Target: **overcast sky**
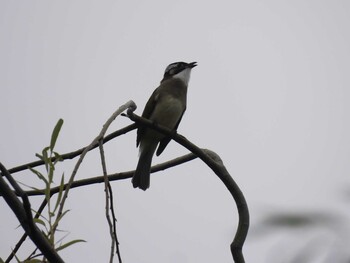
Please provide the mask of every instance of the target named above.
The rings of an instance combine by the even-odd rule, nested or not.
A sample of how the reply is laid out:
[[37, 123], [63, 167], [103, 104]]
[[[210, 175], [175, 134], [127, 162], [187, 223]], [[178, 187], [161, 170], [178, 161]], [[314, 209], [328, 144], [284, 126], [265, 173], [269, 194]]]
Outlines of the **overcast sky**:
[[[59, 117], [65, 120], [57, 145], [57, 151], [65, 153], [87, 145], [94, 139], [109, 116], [121, 105], [132, 99], [138, 106], [137, 113], [141, 114], [146, 101], [161, 79], [166, 66], [174, 61], [198, 62], [198, 67], [193, 69], [188, 94], [188, 107], [178, 131], [200, 147], [211, 149], [221, 156], [227, 168], [246, 196], [251, 215], [251, 230], [244, 248], [246, 262], [283, 262], [315, 239], [318, 245], [314, 248], [318, 257], [307, 262], [322, 262], [337, 244], [338, 253], [347, 251], [346, 244], [350, 244], [350, 231], [345, 225], [341, 234], [327, 225], [316, 231], [294, 230], [273, 230], [260, 233], [257, 229], [269, 214], [325, 214], [340, 219], [339, 225], [349, 220], [350, 124], [350, 1], [182, 1], [0, 1], [0, 117], [1, 121], [0, 160], [7, 168], [35, 160], [34, 154], [49, 144], [51, 132]], [[237, 226], [237, 214], [235, 204], [220, 180], [198, 159], [182, 166], [154, 174], [151, 179], [151, 188], [145, 192], [133, 188], [129, 180], [113, 182], [120, 246], [123, 262], [232, 262], [229, 247]], [[68, 262], [108, 262], [110, 243], [104, 212], [104, 197], [103, 184], [72, 191], [66, 207], [71, 210], [62, 223], [61, 228], [70, 232], [66, 240], [81, 238], [88, 242], [67, 249], [60, 254]], [[107, 165], [109, 173], [134, 169], [137, 163], [136, 134], [132, 132], [106, 144]], [[17, 220], [5, 203], [0, 200], [0, 257], [5, 259], [23, 232]], [[101, 175], [101, 167], [97, 152], [88, 155], [76, 179]], [[153, 160], [154, 164], [188, 153], [172, 141], [161, 156]], [[35, 177], [26, 172], [15, 176], [20, 181], [40, 186]], [[57, 177], [63, 170], [68, 178], [75, 160], [59, 165]], [[130, 124], [128, 119], [121, 117], [110, 127], [110, 132]], [[31, 245], [20, 251], [22, 259], [29, 253]], [[33, 204], [40, 202], [42, 198], [33, 198]]]

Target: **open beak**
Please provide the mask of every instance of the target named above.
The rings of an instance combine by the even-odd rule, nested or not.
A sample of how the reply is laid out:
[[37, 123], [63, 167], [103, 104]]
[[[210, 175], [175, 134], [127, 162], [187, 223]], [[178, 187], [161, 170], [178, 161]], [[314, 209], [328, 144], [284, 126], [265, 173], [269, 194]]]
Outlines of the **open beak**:
[[193, 68], [197, 66], [197, 62], [192, 62], [188, 64], [188, 66], [189, 68]]

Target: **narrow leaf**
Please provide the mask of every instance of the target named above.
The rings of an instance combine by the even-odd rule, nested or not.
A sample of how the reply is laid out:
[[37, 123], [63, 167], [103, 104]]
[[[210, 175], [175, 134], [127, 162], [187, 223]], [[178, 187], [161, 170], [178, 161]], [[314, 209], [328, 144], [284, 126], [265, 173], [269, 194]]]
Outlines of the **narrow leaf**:
[[48, 177], [49, 184], [51, 184], [53, 181], [54, 171], [55, 169], [54, 165], [50, 162], [49, 166]]
[[44, 226], [45, 227], [46, 227], [45, 222], [42, 220], [38, 218], [33, 218], [34, 222]]
[[40, 263], [44, 261], [37, 259], [29, 259], [31, 260], [26, 260], [25, 263]]
[[[43, 156], [37, 153], [34, 155], [37, 157], [41, 160], [43, 160]], [[1, 260], [0, 262], [1, 263]]]
[[58, 222], [71, 210], [67, 210], [63, 212], [56, 220]]
[[15, 254], [15, 258], [18, 263], [20, 263], [21, 262], [17, 256]]
[[60, 246], [57, 248], [56, 247], [56, 251], [57, 251], [67, 248], [67, 247], [79, 242], [85, 242], [87, 241], [80, 239], [76, 239], [78, 240], [73, 240]]
[[47, 187], [45, 189], [45, 197], [47, 202], [49, 203], [50, 201], [51, 195], [50, 194], [50, 190], [51, 190], [48, 184]]
[[50, 146], [51, 151], [53, 151], [54, 148], [60, 131], [63, 124], [63, 119], [59, 119], [52, 133], [51, 139]]
[[53, 211], [55, 212], [59, 205], [61, 201], [63, 193], [64, 187], [64, 172], [62, 175], [60, 184], [59, 189], [58, 195], [56, 201], [55, 207]]
[[48, 182], [44, 176], [38, 171], [32, 168], [29, 168], [31, 172], [32, 171], [35, 175], [36, 174], [38, 178], [44, 181], [47, 186]]
[[42, 150], [42, 158], [45, 164], [46, 171], [48, 171], [48, 162], [49, 164], [48, 149], [50, 148], [46, 147]]
[[55, 162], [55, 164], [60, 161], [64, 161], [63, 160], [62, 156], [58, 153], [57, 152], [53, 152], [56, 159]]

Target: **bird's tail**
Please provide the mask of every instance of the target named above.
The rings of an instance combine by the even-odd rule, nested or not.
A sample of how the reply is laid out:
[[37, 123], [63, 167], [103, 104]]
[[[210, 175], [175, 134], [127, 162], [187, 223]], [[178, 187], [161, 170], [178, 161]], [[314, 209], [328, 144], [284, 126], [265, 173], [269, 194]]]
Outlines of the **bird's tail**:
[[151, 147], [144, 147], [140, 146], [140, 155], [136, 170], [132, 179], [132, 183], [134, 188], [139, 188], [145, 191], [145, 190], [149, 188], [150, 184], [150, 170], [151, 166], [152, 158], [157, 146], [157, 144], [153, 145], [148, 145]]

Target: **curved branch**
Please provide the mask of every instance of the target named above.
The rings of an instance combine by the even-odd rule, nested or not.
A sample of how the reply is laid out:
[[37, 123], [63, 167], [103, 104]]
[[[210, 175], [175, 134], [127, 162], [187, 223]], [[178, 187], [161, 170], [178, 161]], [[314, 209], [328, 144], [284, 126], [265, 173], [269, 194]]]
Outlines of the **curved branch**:
[[175, 133], [175, 132], [160, 126], [144, 118], [138, 116], [134, 114], [131, 108], [127, 112], [129, 118], [138, 124], [142, 124], [158, 131], [170, 137], [196, 155], [209, 166], [225, 185], [235, 200], [238, 211], [239, 221], [235, 237], [230, 246], [232, 256], [236, 263], [244, 263], [245, 261], [243, 255], [242, 250], [249, 228], [249, 210], [244, 196], [240, 189], [228, 172], [219, 156], [213, 152], [209, 151], [204, 151], [189, 141], [184, 137]]

